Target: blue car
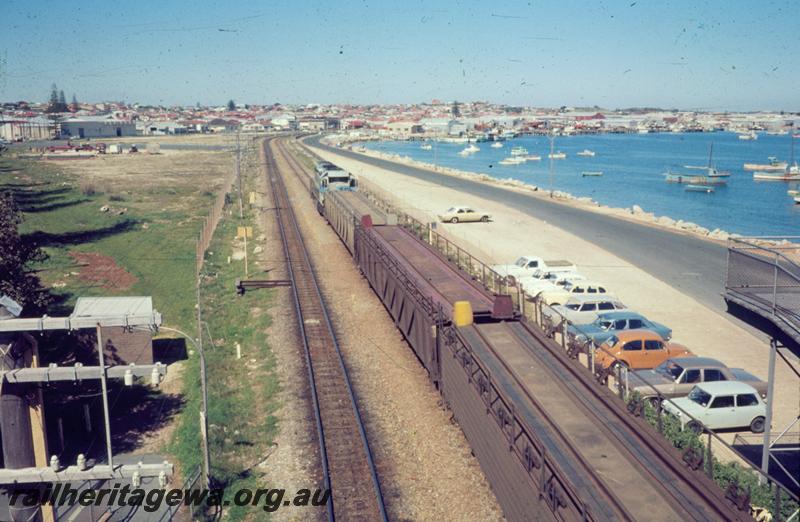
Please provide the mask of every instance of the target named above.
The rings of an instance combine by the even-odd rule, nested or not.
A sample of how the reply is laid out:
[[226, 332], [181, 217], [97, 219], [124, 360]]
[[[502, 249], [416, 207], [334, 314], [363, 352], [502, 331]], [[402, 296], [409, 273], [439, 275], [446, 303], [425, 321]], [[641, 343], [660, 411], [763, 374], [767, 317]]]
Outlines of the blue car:
[[596, 320], [588, 324], [570, 325], [567, 331], [579, 341], [591, 340], [597, 347], [613, 336], [618, 330], [645, 329], [653, 331], [659, 335], [666, 341], [672, 338], [672, 330], [662, 324], [649, 320], [640, 314], [630, 311], [613, 311], [599, 314]]

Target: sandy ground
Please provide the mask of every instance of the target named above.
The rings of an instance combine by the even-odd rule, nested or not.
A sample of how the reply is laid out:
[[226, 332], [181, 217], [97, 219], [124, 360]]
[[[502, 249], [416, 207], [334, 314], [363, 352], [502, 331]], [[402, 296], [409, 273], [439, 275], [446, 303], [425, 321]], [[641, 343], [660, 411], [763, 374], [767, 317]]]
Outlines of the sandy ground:
[[451, 420], [451, 414], [442, 407], [439, 394], [432, 386], [424, 370], [365, 280], [359, 273], [346, 249], [333, 231], [316, 211], [305, 187], [292, 175], [285, 178], [307, 247], [320, 277], [321, 290], [328, 305], [356, 396], [376, 463], [389, 517], [394, 520], [502, 520], [502, 512], [462, 432]]
[[[744, 368], [765, 380], [768, 373], [768, 345], [727, 318], [613, 254], [575, 235], [565, 232], [552, 224], [529, 216], [498, 203], [483, 200], [449, 187], [444, 187], [408, 177], [315, 148], [314, 152], [382, 188], [391, 192], [400, 207], [419, 220], [432, 221], [436, 213], [456, 204], [472, 205], [490, 212], [495, 221], [485, 224], [440, 224], [440, 229], [483, 259], [494, 263], [511, 263], [521, 255], [536, 254], [546, 258], [568, 259], [574, 262], [582, 273], [591, 279], [606, 283], [618, 297], [632, 309], [673, 328], [675, 341], [683, 344], [697, 354], [717, 358], [732, 367]], [[776, 365], [773, 429], [781, 431], [800, 414], [800, 383], [789, 367], [779, 359]], [[724, 438], [731, 441], [733, 434], [726, 434]]]

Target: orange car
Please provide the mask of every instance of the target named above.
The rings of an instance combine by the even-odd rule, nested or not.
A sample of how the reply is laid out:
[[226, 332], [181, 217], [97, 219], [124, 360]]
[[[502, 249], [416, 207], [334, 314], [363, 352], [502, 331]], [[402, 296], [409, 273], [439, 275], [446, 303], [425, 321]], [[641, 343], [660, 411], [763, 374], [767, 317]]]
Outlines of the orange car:
[[602, 368], [608, 368], [614, 364], [616, 358], [624, 365], [631, 369], [652, 369], [668, 359], [675, 357], [695, 356], [685, 347], [679, 344], [664, 341], [660, 335], [650, 330], [642, 329], [620, 330], [598, 347], [595, 356], [595, 363]]

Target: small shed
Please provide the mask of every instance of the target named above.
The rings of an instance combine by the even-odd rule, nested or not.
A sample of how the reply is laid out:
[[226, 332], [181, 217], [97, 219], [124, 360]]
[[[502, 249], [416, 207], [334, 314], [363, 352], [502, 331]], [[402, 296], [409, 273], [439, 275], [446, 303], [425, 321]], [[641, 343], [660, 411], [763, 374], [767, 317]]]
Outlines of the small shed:
[[[104, 327], [100, 329], [107, 364], [153, 364], [152, 332], [148, 329], [137, 329], [125, 327]], [[148, 296], [138, 296], [126, 297], [82, 297], [78, 298], [71, 317], [75, 318], [82, 317], [102, 318], [104, 316], [144, 316], [153, 314], [152, 298]]]

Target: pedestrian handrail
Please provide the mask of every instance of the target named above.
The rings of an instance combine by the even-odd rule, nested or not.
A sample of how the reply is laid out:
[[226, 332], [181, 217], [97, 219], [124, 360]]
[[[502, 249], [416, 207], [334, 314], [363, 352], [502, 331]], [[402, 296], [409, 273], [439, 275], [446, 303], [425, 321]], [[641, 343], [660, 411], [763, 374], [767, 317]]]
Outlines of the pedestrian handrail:
[[800, 343], [800, 237], [779, 238], [734, 238], [729, 240], [725, 286], [725, 298], [771, 320], [779, 328]]

